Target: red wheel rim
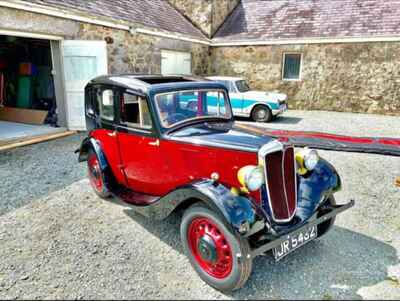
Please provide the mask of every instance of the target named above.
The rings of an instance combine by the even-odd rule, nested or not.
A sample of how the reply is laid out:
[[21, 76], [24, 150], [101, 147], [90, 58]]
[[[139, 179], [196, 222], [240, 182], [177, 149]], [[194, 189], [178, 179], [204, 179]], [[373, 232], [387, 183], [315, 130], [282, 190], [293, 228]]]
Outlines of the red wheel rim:
[[226, 278], [231, 273], [233, 264], [233, 258], [231, 248], [222, 231], [209, 219], [205, 217], [200, 217], [194, 219], [191, 223], [188, 230], [188, 239], [189, 247], [194, 258], [203, 270], [213, 277], [220, 279]]
[[103, 188], [103, 183], [102, 174], [99, 162], [96, 155], [91, 155], [88, 159], [88, 168], [89, 178], [90, 182], [94, 189], [98, 191], [98, 192], [102, 192]]

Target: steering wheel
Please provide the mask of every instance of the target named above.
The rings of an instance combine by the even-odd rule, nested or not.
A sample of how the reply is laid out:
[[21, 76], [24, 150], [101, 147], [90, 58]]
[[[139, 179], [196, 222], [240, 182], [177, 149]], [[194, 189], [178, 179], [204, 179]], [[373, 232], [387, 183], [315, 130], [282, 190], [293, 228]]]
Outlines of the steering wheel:
[[180, 113], [173, 113], [163, 119], [163, 122], [169, 122], [167, 123], [171, 125], [173, 124], [183, 120], [186, 119], [186, 116]]

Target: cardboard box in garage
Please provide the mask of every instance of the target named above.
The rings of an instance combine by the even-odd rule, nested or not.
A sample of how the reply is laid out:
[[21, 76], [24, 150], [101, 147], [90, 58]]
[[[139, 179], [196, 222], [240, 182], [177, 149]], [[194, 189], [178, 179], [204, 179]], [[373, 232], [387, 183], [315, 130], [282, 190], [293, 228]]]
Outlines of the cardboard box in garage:
[[0, 107], [0, 120], [12, 122], [15, 122], [31, 124], [40, 125], [44, 124], [46, 118], [48, 113], [48, 111], [35, 110], [27, 109], [16, 108], [6, 107]]

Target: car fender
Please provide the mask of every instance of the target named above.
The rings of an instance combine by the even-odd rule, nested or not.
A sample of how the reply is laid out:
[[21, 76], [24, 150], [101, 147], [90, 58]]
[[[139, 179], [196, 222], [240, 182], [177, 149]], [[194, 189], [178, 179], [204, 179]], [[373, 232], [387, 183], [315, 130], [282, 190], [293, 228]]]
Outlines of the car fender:
[[88, 155], [89, 149], [93, 149], [97, 156], [99, 161], [101, 170], [104, 171], [107, 169], [108, 165], [106, 158], [103, 151], [102, 150], [100, 144], [97, 140], [92, 137], [86, 137], [82, 142], [80, 147], [78, 151], [79, 153], [78, 161], [81, 162], [87, 161], [87, 157]]
[[160, 220], [167, 217], [177, 208], [183, 205], [188, 206], [197, 202], [202, 202], [211, 208], [221, 213], [228, 224], [238, 231], [240, 226], [247, 222], [249, 226], [253, 225], [256, 220], [256, 211], [253, 207], [252, 202], [249, 198], [242, 196], [233, 194], [226, 186], [209, 179], [204, 179], [179, 188], [161, 198], [155, 203], [149, 206], [143, 207], [136, 207], [136, 210], [148, 217]]
[[321, 158], [314, 170], [305, 176], [298, 176], [298, 197], [297, 216], [304, 220], [310, 218], [326, 199], [328, 196], [341, 189], [341, 179], [334, 167], [327, 161]]

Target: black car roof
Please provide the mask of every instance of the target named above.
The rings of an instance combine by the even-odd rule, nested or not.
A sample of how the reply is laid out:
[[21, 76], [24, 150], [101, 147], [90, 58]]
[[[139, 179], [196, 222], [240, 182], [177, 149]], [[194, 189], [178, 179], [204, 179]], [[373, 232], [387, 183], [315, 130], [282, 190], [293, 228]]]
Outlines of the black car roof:
[[89, 85], [96, 85], [96, 84], [117, 86], [139, 92], [142, 94], [148, 94], [152, 90], [169, 90], [192, 87], [198, 86], [202, 88], [209, 85], [211, 88], [225, 88], [219, 84], [215, 87], [215, 83], [207, 79], [199, 77], [179, 75], [165, 75], [152, 74], [148, 75], [132, 74], [121, 74], [117, 75], [107, 75], [96, 77], [89, 82]]

